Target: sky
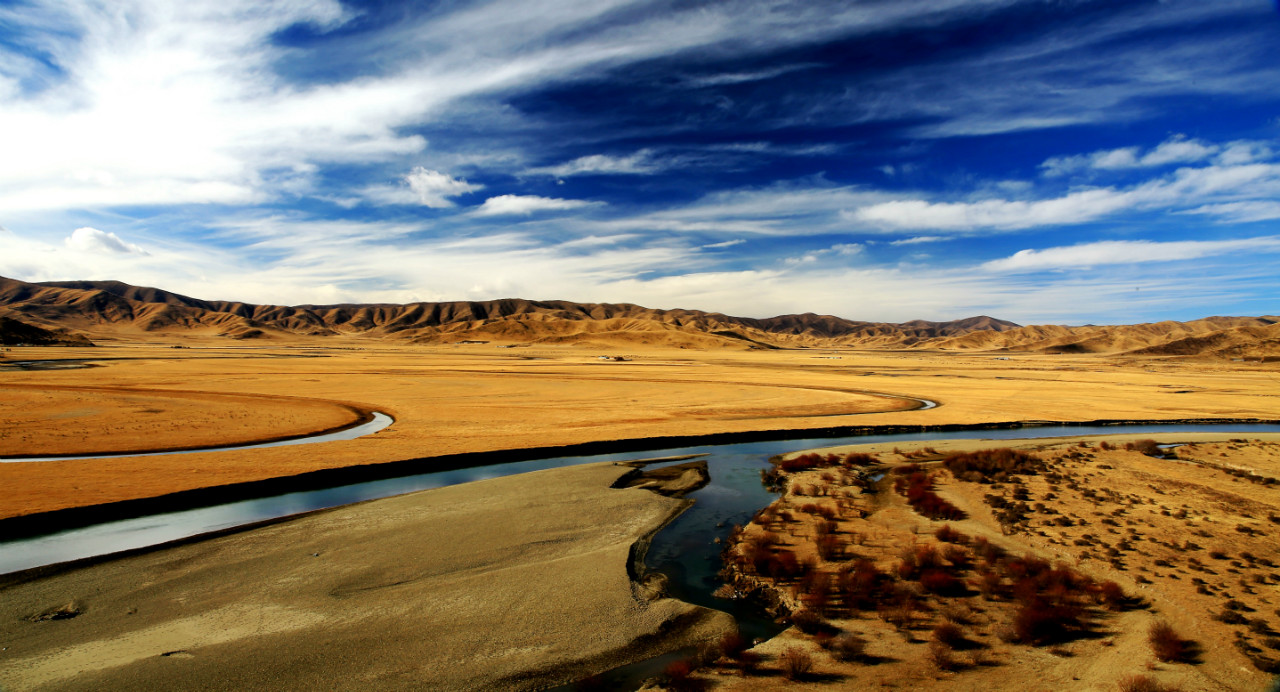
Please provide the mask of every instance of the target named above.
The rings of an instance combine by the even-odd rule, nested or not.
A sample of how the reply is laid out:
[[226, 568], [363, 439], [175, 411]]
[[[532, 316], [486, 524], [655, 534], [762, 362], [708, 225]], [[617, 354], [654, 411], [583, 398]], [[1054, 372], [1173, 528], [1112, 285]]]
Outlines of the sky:
[[1025, 324], [1113, 324], [1280, 312], [1280, 3], [1263, 0], [847, 0], [841, 2], [518, 0], [420, 2], [305, 0], [4, 0], [0, 5], [0, 275], [26, 281], [113, 279], [203, 298], [287, 305], [523, 298], [697, 309], [754, 317], [810, 312], [870, 321], [945, 320], [984, 314]]

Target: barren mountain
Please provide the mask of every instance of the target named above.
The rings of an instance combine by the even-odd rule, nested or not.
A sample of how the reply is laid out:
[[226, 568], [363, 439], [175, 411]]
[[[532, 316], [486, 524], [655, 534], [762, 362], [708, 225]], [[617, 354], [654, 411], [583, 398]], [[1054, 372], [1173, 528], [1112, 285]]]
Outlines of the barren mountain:
[[83, 335], [68, 333], [62, 330], [48, 330], [4, 316], [0, 316], [0, 344], [7, 345], [51, 345], [92, 346], [93, 344]]
[[858, 321], [810, 313], [756, 319], [692, 310], [660, 310], [629, 304], [592, 304], [514, 299], [431, 303], [274, 306], [198, 299], [154, 288], [138, 287], [114, 281], [81, 281], [30, 283], [0, 277], [0, 315], [47, 329], [77, 330], [95, 338], [142, 333], [194, 332], [238, 339], [347, 336], [433, 343], [484, 341], [499, 343], [569, 343], [605, 345], [643, 344], [694, 347], [938, 349], [976, 351], [1078, 353], [1132, 353], [1141, 355], [1255, 358], [1280, 355], [1280, 317], [1213, 317], [1185, 323], [1171, 322], [1117, 326], [1022, 326], [985, 316], [945, 322], [914, 321], [897, 324]]

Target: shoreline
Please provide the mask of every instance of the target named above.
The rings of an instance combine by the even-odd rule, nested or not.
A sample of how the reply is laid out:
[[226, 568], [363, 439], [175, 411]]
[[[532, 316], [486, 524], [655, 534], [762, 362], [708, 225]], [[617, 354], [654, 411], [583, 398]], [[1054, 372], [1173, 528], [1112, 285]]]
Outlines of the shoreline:
[[517, 448], [495, 451], [458, 453], [315, 470], [297, 474], [244, 482], [200, 487], [162, 495], [72, 507], [0, 518], [0, 531], [13, 539], [29, 538], [119, 520], [261, 498], [297, 491], [307, 491], [431, 472], [454, 470], [545, 458], [633, 452], [687, 446], [727, 444], [794, 439], [919, 432], [946, 432], [1017, 429], [1058, 426], [1074, 427], [1170, 424], [1179, 425], [1251, 424], [1280, 424], [1280, 420], [1255, 418], [1184, 418], [1176, 419], [1106, 419], [1087, 421], [1056, 421], [1042, 420], [965, 424], [843, 426], [820, 428], [792, 428], [679, 436], [661, 436], [588, 442], [568, 445]]

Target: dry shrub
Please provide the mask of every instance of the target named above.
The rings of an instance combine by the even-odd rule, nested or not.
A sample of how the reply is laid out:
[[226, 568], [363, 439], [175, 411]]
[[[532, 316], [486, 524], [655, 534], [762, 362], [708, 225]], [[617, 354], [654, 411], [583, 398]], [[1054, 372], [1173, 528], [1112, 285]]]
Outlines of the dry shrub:
[[831, 641], [829, 649], [833, 657], [841, 661], [849, 662], [859, 660], [864, 656], [867, 643], [865, 639], [853, 633], [845, 633], [837, 636]]
[[1020, 607], [1014, 618], [1013, 625], [1014, 641], [1025, 644], [1040, 645], [1064, 641], [1082, 627], [1080, 609], [1066, 605], [1054, 606], [1037, 599]]
[[999, 448], [952, 454], [943, 459], [943, 465], [958, 478], [975, 478], [985, 483], [998, 474], [1008, 475], [1013, 474], [1036, 474], [1045, 468], [1044, 462], [1030, 454], [1016, 449]]
[[730, 632], [722, 636], [718, 643], [718, 648], [721, 655], [736, 661], [740, 659], [741, 655], [749, 648], [749, 641], [738, 632]]
[[1099, 601], [1107, 606], [1107, 608], [1114, 611], [1122, 609], [1129, 600], [1123, 589], [1118, 583], [1109, 580], [1101, 583], [1098, 587], [1097, 596]]
[[954, 568], [962, 570], [970, 568], [971, 563], [971, 558], [967, 550], [957, 545], [946, 545], [942, 551], [942, 555]]
[[914, 471], [904, 478], [897, 479], [894, 484], [895, 490], [906, 498], [907, 502], [918, 513], [933, 520], [961, 520], [967, 518], [966, 513], [933, 491], [933, 479], [922, 471]]
[[813, 660], [810, 654], [798, 647], [789, 647], [782, 652], [780, 659], [783, 673], [786, 678], [793, 681], [801, 680], [809, 674], [813, 667]]
[[807, 634], [814, 634], [828, 628], [828, 625], [819, 613], [813, 610], [807, 609], [802, 609], [795, 612], [791, 615], [791, 620], [794, 625], [803, 632]]
[[1194, 642], [1182, 638], [1171, 625], [1163, 621], [1158, 621], [1151, 626], [1148, 639], [1154, 655], [1162, 662], [1192, 662], [1195, 657], [1195, 647]]
[[1130, 451], [1137, 451], [1145, 455], [1155, 457], [1163, 457], [1163, 452], [1155, 440], [1147, 439], [1127, 443], [1124, 448]]
[[864, 453], [848, 453], [843, 460], [843, 464], [848, 467], [857, 466], [871, 466], [880, 462], [875, 456]]
[[935, 626], [932, 631], [932, 636], [933, 640], [941, 643], [950, 648], [957, 648], [965, 644], [967, 641], [962, 628], [951, 622], [944, 622]]
[[1119, 692], [1178, 692], [1179, 688], [1172, 686], [1166, 686], [1147, 676], [1143, 675], [1134, 675], [1122, 679], [1118, 684], [1118, 688]]
[[882, 593], [890, 582], [889, 576], [878, 569], [872, 561], [862, 558], [841, 571], [840, 586], [843, 592], [845, 602], [850, 609], [867, 610], [876, 608]]
[[964, 590], [962, 582], [953, 575], [941, 569], [927, 569], [920, 573], [919, 582], [922, 588], [930, 593], [946, 596], [960, 595]]
[[941, 542], [959, 544], [964, 544], [968, 542], [968, 537], [948, 524], [944, 524], [934, 531], [935, 538]]
[[939, 670], [949, 671], [956, 670], [959, 666], [953, 654], [952, 648], [936, 640], [929, 643], [926, 655], [926, 659], [935, 667]]
[[816, 547], [819, 557], [826, 561], [835, 561], [841, 559], [843, 555], [843, 547], [841, 539], [837, 535], [827, 534], [818, 537], [816, 541]]
[[679, 660], [669, 664], [664, 668], [663, 673], [668, 688], [675, 690], [685, 690], [691, 687], [691, 677], [695, 667], [689, 660]]

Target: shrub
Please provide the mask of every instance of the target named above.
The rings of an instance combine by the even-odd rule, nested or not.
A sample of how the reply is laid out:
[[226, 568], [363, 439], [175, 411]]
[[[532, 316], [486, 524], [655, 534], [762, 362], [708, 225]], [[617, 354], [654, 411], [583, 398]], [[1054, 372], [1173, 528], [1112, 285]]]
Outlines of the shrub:
[[1152, 625], [1148, 637], [1153, 653], [1159, 661], [1170, 663], [1175, 662], [1190, 662], [1194, 657], [1194, 649], [1193, 642], [1183, 639], [1167, 622], [1159, 621]]
[[1155, 440], [1148, 439], [1130, 442], [1125, 445], [1125, 449], [1131, 451], [1137, 451], [1145, 455], [1155, 457], [1162, 457], [1164, 453]]
[[1082, 627], [1080, 609], [1066, 605], [1054, 606], [1037, 599], [1020, 607], [1014, 618], [1013, 625], [1014, 641], [1025, 644], [1040, 645], [1055, 643], [1068, 639], [1071, 634]]
[[1044, 469], [1044, 462], [1032, 455], [1023, 451], [1005, 448], [999, 448], [953, 454], [946, 457], [942, 463], [956, 477], [970, 478], [972, 474], [978, 474], [977, 478], [982, 482], [989, 482], [998, 475], [1007, 476], [1011, 474], [1035, 474]]
[[955, 568], [961, 570], [967, 569], [971, 563], [971, 558], [969, 554], [965, 549], [955, 545], [947, 545], [942, 552], [942, 556]]
[[795, 579], [803, 573], [803, 569], [795, 555], [789, 551], [779, 551], [769, 556], [763, 573], [777, 580], [786, 580]]
[[830, 561], [835, 561], [840, 559], [843, 554], [843, 548], [841, 540], [838, 536], [828, 534], [819, 536], [816, 542], [816, 546], [818, 554], [823, 560]]
[[864, 655], [867, 642], [860, 636], [850, 633], [845, 633], [835, 637], [831, 643], [830, 649], [832, 656], [838, 660], [848, 662], [859, 660]]
[[676, 690], [689, 689], [691, 681], [690, 679], [694, 669], [693, 664], [687, 660], [678, 660], [667, 665], [664, 669], [663, 674], [669, 687]]
[[803, 632], [807, 634], [812, 634], [824, 630], [828, 625], [821, 616], [813, 610], [807, 609], [802, 609], [795, 612], [791, 615], [791, 620], [794, 625]]
[[939, 670], [944, 670], [948, 671], [957, 669], [958, 665], [952, 653], [952, 648], [936, 640], [929, 642], [926, 658], [929, 662]]
[[1141, 675], [1134, 675], [1122, 679], [1118, 685], [1119, 692], [1179, 692], [1177, 687], [1166, 686], [1147, 676]]
[[739, 632], [730, 632], [722, 636], [718, 643], [718, 648], [721, 654], [726, 657], [735, 660], [739, 660], [741, 656], [749, 647], [749, 642]]
[[958, 648], [967, 642], [966, 638], [961, 627], [951, 622], [944, 622], [935, 626], [932, 631], [932, 639], [951, 648]]
[[941, 542], [957, 544], [964, 544], [968, 542], [968, 537], [955, 529], [948, 524], [944, 524], [934, 531], [935, 538]]
[[925, 569], [920, 574], [919, 582], [924, 590], [930, 593], [947, 596], [957, 595], [964, 590], [962, 583], [954, 575], [939, 569]]
[[875, 456], [864, 453], [849, 453], [844, 458], [842, 463], [846, 466], [871, 466], [880, 462]]
[[812, 657], [802, 649], [795, 647], [789, 647], [782, 652], [780, 659], [784, 676], [788, 679], [794, 681], [801, 680], [812, 670], [813, 664]]
[[862, 558], [841, 572], [840, 584], [847, 606], [851, 609], [866, 610], [875, 608], [881, 594], [889, 580], [889, 576], [881, 571], [869, 560]]
[[1109, 580], [1100, 584], [1098, 588], [1098, 598], [1101, 603], [1105, 604], [1108, 609], [1113, 610], [1119, 610], [1124, 606], [1127, 601], [1127, 596], [1122, 588], [1118, 583]]
[[933, 481], [929, 476], [921, 471], [917, 471], [904, 478], [900, 478], [894, 483], [895, 490], [904, 496], [916, 512], [928, 518], [938, 520], [959, 520], [967, 518], [967, 514], [944, 499], [933, 491]]

